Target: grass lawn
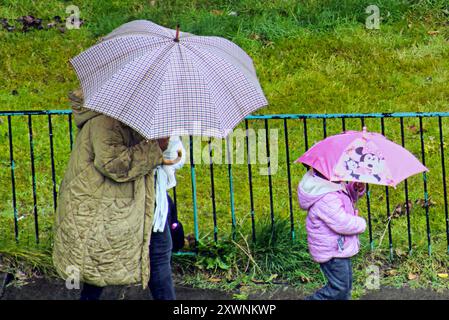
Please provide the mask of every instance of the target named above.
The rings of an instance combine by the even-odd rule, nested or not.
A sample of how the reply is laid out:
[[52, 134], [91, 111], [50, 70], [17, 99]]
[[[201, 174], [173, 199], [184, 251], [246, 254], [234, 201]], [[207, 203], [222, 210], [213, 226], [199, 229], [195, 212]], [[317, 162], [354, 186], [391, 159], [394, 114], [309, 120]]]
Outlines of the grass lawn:
[[[23, 33], [18, 22], [14, 23], [18, 30], [10, 32], [0, 28], [0, 110], [68, 109], [67, 93], [78, 86], [76, 75], [68, 63], [69, 59], [95, 43], [99, 38], [125, 22], [136, 19], [148, 19], [173, 29], [179, 21], [182, 30], [202, 35], [218, 35], [234, 41], [251, 55], [270, 105], [258, 114], [291, 113], [325, 113], [447, 111], [449, 103], [449, 5], [445, 0], [423, 1], [341, 1], [245, 0], [151, 1], [128, 0], [124, 1], [72, 1], [80, 10], [80, 17], [86, 21], [79, 30], [33, 30]], [[246, 164], [233, 166], [238, 246], [229, 238], [231, 219], [226, 165], [214, 165], [217, 210], [220, 244], [212, 246], [213, 224], [209, 169], [207, 165], [197, 165], [199, 222], [202, 258], [178, 257], [180, 272], [189, 271], [193, 266], [230, 280], [221, 284], [204, 281], [206, 276], [195, 274], [185, 278], [197, 285], [208, 283], [225, 288], [240, 282], [251, 282], [253, 273], [269, 282], [281, 277], [312, 289], [322, 282], [318, 267], [310, 261], [304, 241], [304, 212], [300, 211], [295, 199], [293, 204], [297, 241], [292, 245], [289, 239], [287, 171], [282, 121], [272, 121], [269, 128], [279, 128], [278, 171], [273, 177], [274, 207], [279, 235], [276, 243], [272, 244], [269, 219], [270, 211], [266, 176], [257, 174], [260, 165], [254, 165], [254, 192], [258, 242], [246, 245], [245, 238], [250, 235], [249, 192]], [[429, 192], [433, 205], [430, 209], [433, 255], [428, 258], [425, 210], [417, 204], [412, 211], [411, 226], [413, 241], [413, 254], [408, 256], [407, 222], [404, 215], [392, 220], [392, 236], [395, 261], [388, 261], [388, 234], [384, 238], [386, 210], [384, 188], [373, 187], [371, 197], [373, 236], [376, 251], [370, 254], [367, 233], [362, 237], [363, 253], [356, 260], [356, 289], [362, 291], [367, 264], [382, 265], [382, 284], [449, 287], [448, 281], [436, 275], [447, 272], [448, 262], [438, 124], [437, 119], [424, 119], [426, 164], [431, 170], [428, 176]], [[46, 253], [50, 249], [53, 206], [48, 119], [45, 115], [33, 119], [37, 195], [41, 244], [34, 246], [34, 227], [27, 117], [19, 116], [12, 119], [20, 236], [19, 246], [15, 245], [12, 218], [11, 185], [7, 119], [0, 116], [0, 251], [26, 258], [23, 250], [33, 250], [32, 262], [48, 265]], [[11, 20], [30, 14], [43, 19], [46, 26], [56, 16], [65, 17], [68, 1], [0, 1], [0, 16]], [[53, 117], [56, 184], [61, 181], [70, 151], [68, 117]], [[187, 234], [193, 232], [190, 175], [189, 167], [179, 173], [178, 199], [182, 204], [181, 217], [185, 223]], [[290, 159], [295, 160], [304, 150], [303, 123], [291, 120], [289, 124]], [[405, 120], [406, 146], [420, 158], [421, 153], [417, 119]], [[381, 15], [380, 30], [368, 30], [365, 26], [365, 8], [373, 3], [379, 6]], [[424, 196], [421, 176], [410, 179], [410, 200], [419, 202]], [[309, 121], [309, 145], [323, 138], [322, 121]], [[400, 143], [399, 120], [386, 119], [386, 136]], [[405, 201], [402, 185], [391, 191], [390, 210]], [[293, 195], [304, 168], [292, 164]], [[327, 121], [327, 134], [341, 132], [341, 121]], [[366, 124], [372, 131], [380, 131], [380, 120], [369, 119]], [[346, 129], [360, 129], [360, 120], [348, 120]], [[445, 142], [449, 140], [448, 119], [443, 122]], [[263, 121], [252, 121], [251, 126], [263, 129]], [[363, 200], [359, 208], [366, 218], [366, 204]]]

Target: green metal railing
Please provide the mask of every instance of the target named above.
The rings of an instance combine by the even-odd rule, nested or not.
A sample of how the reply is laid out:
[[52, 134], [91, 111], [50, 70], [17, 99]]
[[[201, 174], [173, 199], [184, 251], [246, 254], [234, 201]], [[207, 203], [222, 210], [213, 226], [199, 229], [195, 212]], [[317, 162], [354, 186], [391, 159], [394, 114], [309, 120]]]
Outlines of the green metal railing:
[[[432, 221], [437, 219], [438, 227], [444, 220], [444, 233], [440, 230], [437, 238], [440, 243], [444, 235], [447, 253], [449, 250], [449, 228], [445, 144], [445, 121], [449, 116], [449, 112], [423, 113], [317, 114], [252, 115], [245, 118], [247, 171], [244, 177], [240, 174], [237, 181], [245, 180], [248, 184], [248, 198], [249, 208], [243, 210], [250, 213], [250, 237], [256, 242], [257, 206], [260, 201], [268, 202], [268, 211], [274, 237], [275, 220], [279, 211], [283, 211], [288, 218], [292, 241], [297, 238], [298, 224], [294, 216], [299, 210], [294, 199], [294, 180], [298, 181], [298, 177], [291, 172], [299, 169], [291, 167], [292, 151], [292, 142], [296, 153], [300, 144], [306, 151], [312, 142], [325, 137], [332, 131], [336, 133], [350, 129], [358, 130], [370, 122], [374, 126], [378, 126], [381, 132], [391, 138], [386, 131], [393, 127], [395, 131], [394, 137], [404, 146], [413, 147], [423, 163], [427, 165], [431, 171], [436, 170], [441, 183], [435, 183], [425, 172], [422, 176], [421, 192], [423, 199], [416, 199], [424, 211], [425, 230], [427, 253], [432, 254]], [[25, 161], [16, 155], [15, 128], [14, 119], [26, 120], [27, 131], [20, 130], [21, 138], [28, 134], [29, 159], [31, 170], [31, 198], [27, 201], [31, 202], [34, 221], [34, 237], [37, 244], [40, 240], [39, 208], [37, 186], [39, 182], [36, 172], [36, 155], [35, 140], [38, 129], [33, 125], [38, 117], [42, 128], [42, 117], [46, 118], [50, 159], [52, 207], [56, 209], [58, 184], [56, 172], [58, 164], [55, 157], [54, 118], [58, 118], [60, 130], [63, 121], [67, 121], [66, 133], [69, 137], [69, 151], [73, 145], [74, 136], [71, 110], [50, 110], [46, 111], [0, 111], [0, 132], [3, 138], [3, 152], [8, 152], [9, 159], [2, 158], [2, 191], [6, 190], [5, 184], [6, 170], [10, 173], [10, 194], [2, 200], [9, 199], [13, 217], [13, 226], [12, 235], [16, 241], [20, 241], [19, 214], [20, 203], [17, 199], [16, 173], [17, 163]], [[268, 131], [271, 127], [276, 128], [283, 132], [282, 150], [286, 153], [281, 165], [286, 171], [287, 206], [280, 205], [281, 199], [275, 196], [274, 175], [267, 175], [268, 191], [263, 198], [254, 192], [260, 185], [254, 185], [254, 176], [248, 132], [253, 126], [264, 129], [268, 172], [272, 169]], [[374, 205], [379, 208], [380, 199], [385, 202], [384, 207], [386, 212], [388, 239], [388, 249], [392, 258], [394, 254], [392, 222], [395, 218], [395, 211], [391, 207], [392, 195], [389, 189], [385, 188], [383, 195], [377, 192], [375, 200], [369, 188], [366, 197], [366, 209], [368, 224], [369, 245], [374, 251], [373, 221], [379, 218], [372, 211]], [[190, 136], [189, 146], [193, 231], [196, 244], [200, 240], [197, 175], [196, 160], [193, 152], [195, 140]], [[414, 180], [413, 191], [409, 182], [405, 181], [403, 194], [405, 202], [403, 209], [405, 213], [408, 249], [411, 254], [414, 247], [411, 220], [412, 216], [411, 199], [418, 197], [417, 182]], [[229, 189], [229, 207], [231, 214], [231, 236], [235, 238], [237, 228], [234, 167], [230, 160], [230, 151], [227, 147], [226, 154], [228, 158], [227, 171], [227, 182]], [[219, 241], [218, 232], [217, 207], [223, 203], [217, 204], [216, 175], [212, 158], [211, 140], [208, 140], [209, 148], [210, 198], [212, 203], [213, 237], [215, 241]], [[429, 193], [429, 185], [433, 194], [437, 194], [441, 201], [436, 211]], [[176, 189], [173, 189], [174, 199], [177, 203]], [[431, 127], [425, 127], [424, 121], [429, 121]], [[4, 202], [0, 210], [7, 210]], [[412, 125], [407, 126], [406, 121], [412, 121]], [[2, 237], [12, 236], [2, 232]], [[19, 156], [25, 156], [22, 149]], [[19, 125], [25, 126], [22, 120]], [[395, 191], [395, 202], [398, 197]], [[430, 150], [432, 158], [428, 158]], [[3, 124], [7, 125], [6, 131]]]

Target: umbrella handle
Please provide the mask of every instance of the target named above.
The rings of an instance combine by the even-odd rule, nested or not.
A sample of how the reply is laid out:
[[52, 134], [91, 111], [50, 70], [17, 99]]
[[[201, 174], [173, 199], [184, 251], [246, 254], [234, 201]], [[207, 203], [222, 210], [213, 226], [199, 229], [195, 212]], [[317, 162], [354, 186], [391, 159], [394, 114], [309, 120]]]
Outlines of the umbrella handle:
[[174, 40], [175, 42], [179, 42], [180, 26], [181, 25], [177, 24], [176, 31], [176, 35]]

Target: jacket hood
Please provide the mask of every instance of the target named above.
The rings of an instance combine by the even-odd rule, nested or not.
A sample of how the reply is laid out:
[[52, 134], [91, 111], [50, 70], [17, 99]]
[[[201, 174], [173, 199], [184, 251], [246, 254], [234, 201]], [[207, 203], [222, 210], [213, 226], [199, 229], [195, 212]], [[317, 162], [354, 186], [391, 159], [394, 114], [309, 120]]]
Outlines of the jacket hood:
[[75, 122], [78, 128], [80, 128], [89, 120], [101, 114], [97, 112], [87, 109], [83, 107], [83, 94], [80, 88], [68, 94]]
[[325, 195], [329, 193], [341, 191], [347, 192], [344, 185], [335, 183], [322, 178], [314, 174], [312, 170], [309, 170], [304, 176], [299, 184], [298, 189], [298, 200], [300, 205], [302, 209], [307, 210]]

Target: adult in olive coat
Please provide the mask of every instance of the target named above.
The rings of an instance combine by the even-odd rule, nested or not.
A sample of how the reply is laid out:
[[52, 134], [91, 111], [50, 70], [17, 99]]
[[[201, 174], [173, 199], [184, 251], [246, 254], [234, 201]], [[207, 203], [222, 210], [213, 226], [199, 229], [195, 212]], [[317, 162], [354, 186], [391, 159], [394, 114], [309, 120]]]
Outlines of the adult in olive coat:
[[162, 162], [162, 151], [158, 141], [145, 139], [132, 129], [112, 118], [86, 109], [81, 106], [82, 96], [78, 90], [72, 95], [74, 119], [79, 130], [63, 181], [60, 187], [55, 223], [53, 254], [53, 261], [57, 271], [64, 279], [79, 272], [80, 281], [97, 286], [118, 285], [141, 283], [145, 289], [148, 283], [150, 273], [149, 246], [154, 207], [154, 180], [153, 169]]

